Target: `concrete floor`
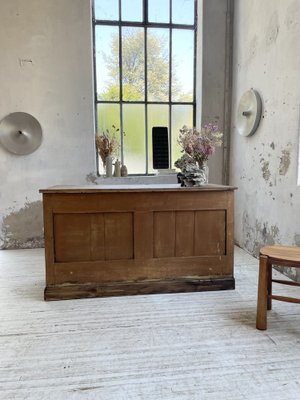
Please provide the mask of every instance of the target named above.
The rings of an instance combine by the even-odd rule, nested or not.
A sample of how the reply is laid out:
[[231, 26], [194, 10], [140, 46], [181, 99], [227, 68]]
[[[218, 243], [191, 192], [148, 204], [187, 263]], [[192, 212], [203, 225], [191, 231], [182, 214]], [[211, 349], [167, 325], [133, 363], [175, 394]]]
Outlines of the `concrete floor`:
[[[44, 276], [44, 249], [7, 251], [0, 251], [0, 399], [72, 400], [76, 399], [119, 400], [172, 400], [230, 400], [245, 399], [300, 400], [300, 307], [294, 304], [275, 302], [268, 318], [268, 330], [263, 332], [255, 329], [258, 261], [236, 247], [235, 261], [236, 291], [227, 291], [87, 299], [52, 302], [43, 302]], [[284, 287], [277, 292], [295, 294], [297, 288]]]

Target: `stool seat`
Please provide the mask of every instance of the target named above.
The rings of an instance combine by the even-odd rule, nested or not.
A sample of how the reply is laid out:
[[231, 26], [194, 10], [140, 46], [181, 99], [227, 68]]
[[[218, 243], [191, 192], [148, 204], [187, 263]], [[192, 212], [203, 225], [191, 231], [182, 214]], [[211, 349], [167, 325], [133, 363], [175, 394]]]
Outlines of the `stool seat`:
[[272, 279], [272, 266], [276, 265], [289, 267], [300, 268], [300, 247], [276, 246], [267, 246], [260, 249], [259, 266], [258, 295], [257, 305], [256, 328], [262, 330], [267, 329], [267, 310], [272, 310], [272, 300], [296, 303], [300, 304], [300, 299], [289, 297], [274, 295], [272, 293], [272, 284], [273, 282], [286, 285], [300, 286], [300, 283], [286, 280]]
[[260, 254], [275, 259], [283, 261], [300, 262], [300, 247], [277, 246], [265, 246], [260, 250]]

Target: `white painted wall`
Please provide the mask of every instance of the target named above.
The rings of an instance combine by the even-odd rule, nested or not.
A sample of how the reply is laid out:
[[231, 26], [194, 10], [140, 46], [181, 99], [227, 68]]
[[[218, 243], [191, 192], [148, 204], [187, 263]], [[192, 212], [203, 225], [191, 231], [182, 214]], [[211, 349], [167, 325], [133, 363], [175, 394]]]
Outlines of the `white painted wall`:
[[[236, 193], [235, 220], [235, 236], [238, 243], [253, 254], [257, 254], [261, 245], [274, 243], [290, 245], [300, 245], [300, 188], [297, 184], [299, 134], [300, 86], [300, 0], [236, 0], [234, 22], [233, 99], [232, 106], [231, 168], [230, 183], [239, 187]], [[250, 88], [256, 89], [261, 94], [263, 105], [263, 116], [257, 132], [251, 137], [243, 137], [239, 135], [235, 125], [238, 102], [243, 93]]]
[[1, 90], [0, 103], [0, 119], [13, 112], [20, 111], [30, 113], [38, 119], [43, 129], [43, 142], [40, 148], [32, 154], [24, 156], [13, 155], [0, 146], [0, 175], [1, 179], [0, 194], [0, 233], [2, 219], [12, 213], [30, 206], [30, 204], [41, 199], [38, 189], [57, 184], [79, 184], [86, 183], [86, 175], [96, 172], [94, 148], [94, 117], [92, 67], [91, 21], [90, 0], [11, 0], [0, 2], [0, 41], [1, 63], [0, 86]]

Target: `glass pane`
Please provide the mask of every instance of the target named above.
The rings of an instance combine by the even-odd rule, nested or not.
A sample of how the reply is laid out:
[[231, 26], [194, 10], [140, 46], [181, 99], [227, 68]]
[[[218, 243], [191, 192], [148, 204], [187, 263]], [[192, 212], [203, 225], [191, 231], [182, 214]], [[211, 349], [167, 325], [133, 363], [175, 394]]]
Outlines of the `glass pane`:
[[128, 101], [144, 101], [145, 84], [144, 51], [144, 30], [141, 28], [126, 28], [128, 27], [122, 29], [122, 57], [123, 79], [123, 100]]
[[172, 21], [173, 23], [182, 24], [188, 24], [193, 25], [194, 23], [194, 5], [195, 1], [193, 0], [172, 0]]
[[170, 0], [148, 0], [148, 18], [150, 22], [163, 23], [169, 23], [170, 19]]
[[123, 117], [124, 125], [123, 123], [124, 135], [124, 164], [127, 166], [129, 174], [145, 174], [145, 162], [146, 158], [145, 149], [145, 109], [144, 105], [138, 104], [123, 104]]
[[118, 0], [95, 0], [95, 18], [101, 20], [119, 20], [119, 13]]
[[118, 29], [117, 27], [103, 26], [96, 26], [95, 33], [96, 66], [96, 80], [97, 96], [98, 100], [117, 101], [120, 99], [119, 79], [119, 50]]
[[194, 64], [194, 32], [189, 30], [178, 30], [173, 30], [172, 47], [172, 101], [185, 102], [189, 102], [193, 101], [193, 86]]
[[148, 29], [147, 36], [147, 79], [148, 101], [168, 101], [169, 97], [169, 29]]
[[143, 20], [143, 11], [142, 0], [122, 0], [122, 20], [125, 21], [135, 21], [142, 22]]
[[[121, 143], [120, 131], [116, 132], [116, 130], [120, 128], [120, 108], [119, 104], [97, 104], [97, 119], [98, 121], [97, 134], [100, 135], [105, 132], [109, 131], [109, 135], [110, 137], [114, 135], [117, 139], [120, 145]], [[99, 170], [100, 174], [104, 173], [103, 164], [101, 159], [99, 156]], [[120, 158], [120, 147], [113, 156]], [[112, 128], [114, 124], [115, 128]]]
[[169, 132], [169, 105], [161, 105], [153, 104], [148, 106], [148, 172], [153, 173], [157, 171], [153, 169], [152, 145], [152, 127], [168, 127]]
[[174, 162], [182, 156], [181, 149], [177, 142], [179, 134], [179, 130], [185, 125], [189, 127], [193, 126], [193, 105], [173, 105], [172, 108], [172, 142], [171, 163], [171, 167], [174, 168]]

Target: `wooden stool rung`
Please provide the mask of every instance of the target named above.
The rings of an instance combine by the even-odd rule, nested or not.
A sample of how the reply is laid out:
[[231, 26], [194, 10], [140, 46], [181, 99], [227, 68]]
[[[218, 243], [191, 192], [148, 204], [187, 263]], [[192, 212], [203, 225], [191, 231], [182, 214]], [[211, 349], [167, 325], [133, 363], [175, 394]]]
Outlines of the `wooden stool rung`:
[[279, 284], [283, 284], [293, 286], [300, 286], [300, 283], [299, 282], [295, 282], [291, 281], [283, 280], [272, 279], [272, 282], [279, 283]]
[[300, 299], [288, 297], [275, 295], [271, 295], [270, 297], [275, 300], [286, 302], [295, 303], [300, 304]]

